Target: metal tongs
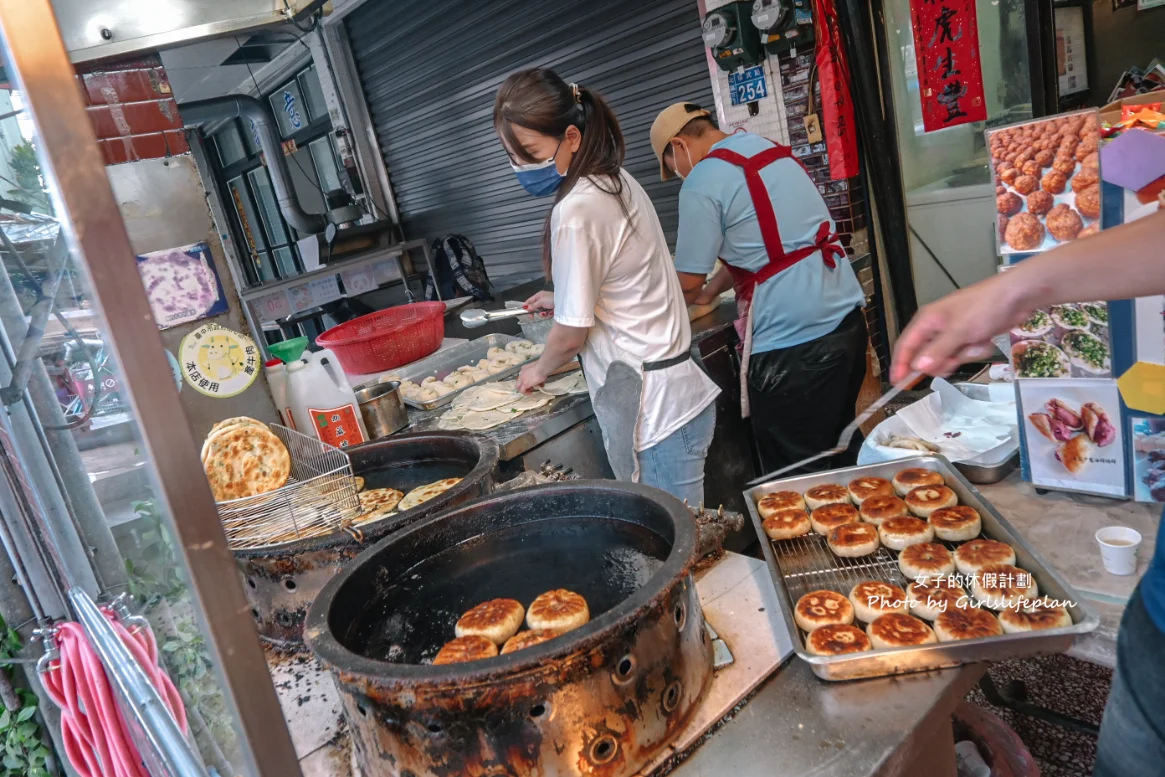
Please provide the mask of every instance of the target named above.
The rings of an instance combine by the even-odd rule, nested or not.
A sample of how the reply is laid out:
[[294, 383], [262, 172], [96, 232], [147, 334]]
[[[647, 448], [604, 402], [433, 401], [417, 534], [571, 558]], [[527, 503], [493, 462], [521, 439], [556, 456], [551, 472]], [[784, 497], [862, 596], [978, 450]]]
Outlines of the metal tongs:
[[480, 309], [463, 309], [460, 313], [461, 322], [468, 328], [477, 328], [497, 320], [535, 315], [530, 311], [520, 307], [495, 311], [488, 311]]
[[894, 386], [874, 402], [843, 429], [836, 446], [759, 477], [747, 483], [745, 487], [750, 487], [763, 483], [788, 472], [796, 470], [815, 461], [844, 452], [848, 449], [854, 435], [862, 424], [903, 391], [913, 388], [924, 377], [922, 372], [912, 372], [905, 379]]

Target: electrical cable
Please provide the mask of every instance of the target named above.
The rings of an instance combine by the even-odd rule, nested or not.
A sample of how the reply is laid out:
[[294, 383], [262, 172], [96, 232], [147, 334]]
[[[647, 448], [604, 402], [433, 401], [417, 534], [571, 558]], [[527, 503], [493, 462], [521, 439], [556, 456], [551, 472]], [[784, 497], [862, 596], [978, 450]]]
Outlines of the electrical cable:
[[928, 245], [919, 234], [912, 225], [908, 224], [911, 234], [917, 239], [939, 268], [957, 290], [962, 288], [960, 284], [956, 281], [952, 275], [942, 263]]

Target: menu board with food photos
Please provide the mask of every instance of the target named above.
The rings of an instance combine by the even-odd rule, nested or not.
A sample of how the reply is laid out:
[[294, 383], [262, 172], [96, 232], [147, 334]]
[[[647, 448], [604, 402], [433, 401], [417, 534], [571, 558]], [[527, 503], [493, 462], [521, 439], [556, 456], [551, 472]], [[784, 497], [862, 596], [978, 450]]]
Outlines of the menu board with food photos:
[[1058, 305], [1035, 311], [1031, 317], [1010, 331], [1012, 369], [1017, 378], [1056, 378], [1077, 377], [1104, 378], [1112, 376], [1111, 348], [1107, 302], [1096, 302]]
[[1027, 467], [1034, 486], [1122, 497], [1126, 495], [1125, 454], [1121, 431], [1119, 395], [1115, 381], [1079, 379], [1030, 379], [1017, 382], [1022, 415], [1021, 424], [1027, 448]]
[[1099, 232], [1102, 205], [1099, 150], [1099, 111], [1092, 109], [989, 130], [985, 132], [990, 156], [990, 163], [996, 187], [999, 249], [1001, 255], [1034, 253], [1048, 250], [1069, 241], [1085, 238]]

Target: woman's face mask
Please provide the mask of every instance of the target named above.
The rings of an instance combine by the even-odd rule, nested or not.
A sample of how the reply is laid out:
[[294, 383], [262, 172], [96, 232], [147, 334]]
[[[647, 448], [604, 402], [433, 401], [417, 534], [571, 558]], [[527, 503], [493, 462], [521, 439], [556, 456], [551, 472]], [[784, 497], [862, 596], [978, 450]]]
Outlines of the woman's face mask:
[[511, 161], [511, 165], [519, 182], [527, 192], [536, 197], [541, 197], [553, 194], [561, 184], [565, 176], [558, 172], [556, 159], [561, 142], [552, 157], [544, 162], [523, 165], [519, 165]]

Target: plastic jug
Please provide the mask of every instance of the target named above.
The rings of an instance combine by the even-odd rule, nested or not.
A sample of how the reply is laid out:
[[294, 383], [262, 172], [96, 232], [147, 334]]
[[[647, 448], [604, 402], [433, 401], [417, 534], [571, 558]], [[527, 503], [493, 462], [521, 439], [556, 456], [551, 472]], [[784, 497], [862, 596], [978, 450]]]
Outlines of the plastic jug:
[[368, 440], [355, 396], [337, 359], [331, 351], [323, 350], [305, 353], [302, 358], [286, 364], [287, 384], [287, 399], [295, 429], [303, 434], [316, 437], [322, 441], [339, 448], [345, 448], [363, 443]]
[[295, 422], [292, 416], [287, 393], [287, 373], [284, 363], [279, 359], [272, 359], [264, 363], [264, 372], [274, 401], [283, 425], [292, 429], [296, 429]]

